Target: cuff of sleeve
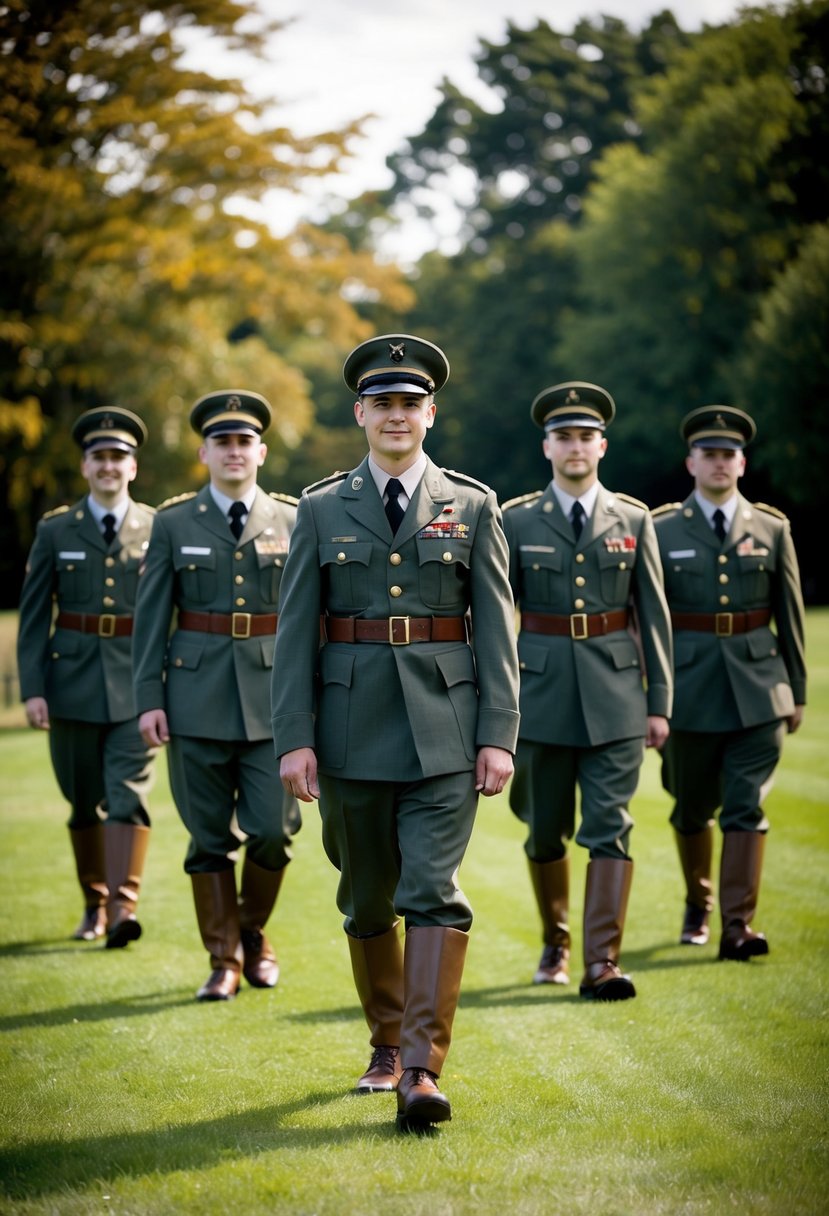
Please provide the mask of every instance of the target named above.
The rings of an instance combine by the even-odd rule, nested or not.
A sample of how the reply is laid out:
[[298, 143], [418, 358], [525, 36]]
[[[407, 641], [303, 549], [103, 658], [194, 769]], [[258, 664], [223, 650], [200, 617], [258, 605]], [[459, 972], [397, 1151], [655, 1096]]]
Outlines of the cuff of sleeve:
[[502, 748], [514, 754], [516, 750], [520, 718], [519, 713], [512, 710], [490, 709], [479, 710], [476, 734], [476, 748], [489, 746]]
[[165, 707], [166, 703], [164, 682], [161, 680], [135, 687], [136, 715], [138, 716], [149, 711]]
[[294, 713], [272, 718], [272, 724], [275, 749], [275, 754], [277, 758], [290, 751], [305, 747], [315, 748], [314, 716], [310, 713]]
[[656, 685], [647, 687], [647, 711], [649, 716], [658, 716], [670, 718], [672, 707], [672, 692], [667, 686]]

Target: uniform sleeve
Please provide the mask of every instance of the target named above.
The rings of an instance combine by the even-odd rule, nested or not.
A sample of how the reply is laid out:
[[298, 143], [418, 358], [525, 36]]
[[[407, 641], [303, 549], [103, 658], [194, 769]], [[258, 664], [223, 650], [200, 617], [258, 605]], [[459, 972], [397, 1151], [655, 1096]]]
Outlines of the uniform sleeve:
[[787, 669], [795, 703], [803, 706], [806, 702], [805, 624], [798, 562], [789, 524], [787, 520], [779, 532], [777, 569], [773, 589], [772, 607], [781, 654]]
[[317, 532], [311, 501], [306, 495], [300, 502], [281, 583], [279, 614], [271, 688], [272, 725], [276, 756], [303, 747], [315, 747], [314, 715], [319, 644], [319, 621], [321, 610], [321, 577]]
[[655, 529], [650, 516], [646, 514], [643, 518], [636, 569], [637, 574], [634, 589], [634, 600], [638, 616], [647, 682], [647, 713], [652, 716], [670, 717], [672, 712], [673, 688], [673, 644], [669, 610], [664, 591], [664, 580]]
[[27, 570], [20, 598], [17, 655], [21, 700], [45, 696], [45, 677], [53, 614], [53, 599], [56, 583], [53, 549], [47, 529], [42, 521], [38, 526], [35, 538], [27, 563]]
[[164, 516], [160, 514], [154, 520], [147, 556], [145, 571], [140, 579], [135, 612], [133, 645], [134, 685], [137, 714], [165, 707], [164, 666], [173, 606], [174, 574], [171, 537]]
[[508, 548], [508, 578], [513, 597], [517, 604], [520, 598], [519, 559], [519, 548], [515, 525], [515, 511], [505, 511], [503, 515], [503, 526]]
[[509, 580], [509, 552], [495, 495], [490, 491], [483, 505], [472, 550], [470, 604], [479, 699], [476, 747], [497, 746], [515, 753], [519, 723], [518, 701], [519, 691], [519, 672], [516, 642], [514, 602]]

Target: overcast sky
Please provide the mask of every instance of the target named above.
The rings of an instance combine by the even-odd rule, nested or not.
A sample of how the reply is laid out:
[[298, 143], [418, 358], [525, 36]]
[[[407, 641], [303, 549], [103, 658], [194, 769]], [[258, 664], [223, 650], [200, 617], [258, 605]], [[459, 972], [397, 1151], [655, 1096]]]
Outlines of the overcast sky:
[[[242, 75], [252, 93], [279, 97], [278, 119], [297, 135], [308, 135], [341, 126], [368, 113], [376, 115], [365, 125], [365, 138], [355, 142], [343, 177], [309, 185], [306, 203], [274, 191], [268, 201], [266, 219], [276, 231], [286, 232], [301, 214], [314, 214], [314, 200], [333, 190], [351, 199], [365, 190], [389, 186], [391, 179], [384, 160], [407, 136], [419, 133], [440, 101], [439, 84], [444, 77], [485, 105], [487, 93], [476, 72], [473, 59], [481, 38], [497, 42], [505, 36], [508, 19], [521, 28], [532, 28], [541, 17], [554, 28], [568, 33], [581, 18], [604, 14], [622, 19], [631, 29], [641, 29], [654, 14], [670, 7], [682, 28], [692, 30], [729, 21], [742, 6], [734, 0], [607, 0], [595, 5], [588, 0], [339, 0], [258, 0], [257, 8], [268, 16], [292, 22], [272, 40], [266, 60], [243, 60], [241, 56], [224, 57], [201, 45], [198, 64], [209, 69], [211, 61], [223, 74]], [[415, 256], [431, 241], [428, 234], [414, 226], [393, 252], [403, 258]]]

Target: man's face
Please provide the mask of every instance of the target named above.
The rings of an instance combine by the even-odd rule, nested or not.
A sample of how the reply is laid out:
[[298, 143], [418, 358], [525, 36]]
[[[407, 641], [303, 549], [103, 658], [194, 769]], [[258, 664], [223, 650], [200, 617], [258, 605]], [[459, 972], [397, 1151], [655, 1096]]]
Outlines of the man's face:
[[426, 433], [433, 425], [436, 409], [432, 396], [395, 392], [361, 397], [355, 404], [355, 416], [358, 423], [365, 431], [371, 453], [380, 465], [390, 471], [405, 471], [419, 456]]
[[710, 448], [692, 446], [686, 461], [686, 468], [694, 480], [696, 489], [711, 501], [727, 501], [735, 492], [739, 478], [743, 475], [746, 465], [745, 455], [741, 450]]
[[87, 481], [91, 495], [103, 505], [116, 505], [127, 496], [129, 485], [137, 475], [137, 460], [132, 454], [118, 449], [100, 448], [84, 454], [81, 465], [81, 472]]
[[582, 427], [564, 427], [548, 431], [543, 442], [544, 455], [550, 460], [555, 480], [564, 487], [582, 491], [589, 488], [597, 478], [598, 465], [607, 448], [607, 441], [604, 435], [598, 428]]
[[241, 433], [233, 433], [207, 437], [199, 451], [200, 460], [207, 466], [212, 483], [230, 498], [241, 498], [256, 481], [258, 467], [263, 465], [267, 452], [267, 446], [256, 435]]

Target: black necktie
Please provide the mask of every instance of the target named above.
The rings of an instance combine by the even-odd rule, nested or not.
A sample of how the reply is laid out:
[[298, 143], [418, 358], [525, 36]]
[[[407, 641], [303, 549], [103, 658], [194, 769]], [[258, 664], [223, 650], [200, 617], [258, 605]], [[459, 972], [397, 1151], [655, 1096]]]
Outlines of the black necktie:
[[570, 517], [574, 532], [577, 542], [580, 537], [584, 525], [585, 515], [584, 508], [580, 502], [576, 500], [573, 505]]
[[386, 487], [386, 492], [388, 499], [385, 505], [385, 511], [393, 533], [396, 533], [405, 513], [399, 501], [398, 496], [405, 491], [402, 484], [397, 478], [390, 478]]
[[107, 512], [102, 519], [103, 529], [103, 534], [106, 544], [110, 546], [116, 535], [116, 521], [113, 514]]
[[247, 513], [247, 509], [243, 501], [236, 501], [231, 504], [229, 510], [231, 531], [237, 540], [240, 538], [244, 528], [244, 517]]
[[726, 535], [725, 518], [723, 511], [718, 508], [714, 511], [712, 518], [714, 531], [720, 542], [724, 541]]

